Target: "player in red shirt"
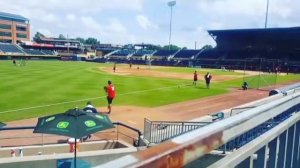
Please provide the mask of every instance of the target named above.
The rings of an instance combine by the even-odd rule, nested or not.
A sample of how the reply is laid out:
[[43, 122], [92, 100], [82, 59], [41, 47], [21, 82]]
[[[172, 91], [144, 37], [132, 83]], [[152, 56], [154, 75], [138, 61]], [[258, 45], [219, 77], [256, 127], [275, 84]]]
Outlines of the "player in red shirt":
[[196, 85], [197, 84], [198, 76], [197, 71], [194, 72], [193, 85]]
[[111, 106], [112, 102], [115, 97], [116, 94], [114, 85], [113, 85], [111, 81], [109, 79], [108, 84], [106, 87], [107, 97], [108, 107], [108, 111], [109, 109], [108, 114], [112, 113], [111, 112]]

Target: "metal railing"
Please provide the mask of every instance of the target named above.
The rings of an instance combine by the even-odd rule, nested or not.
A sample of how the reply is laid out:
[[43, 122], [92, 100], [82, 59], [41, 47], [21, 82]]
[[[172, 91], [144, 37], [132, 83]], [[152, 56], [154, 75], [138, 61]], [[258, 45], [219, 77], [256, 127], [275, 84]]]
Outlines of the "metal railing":
[[[274, 118], [279, 116], [283, 113], [292, 109], [294, 110], [294, 113], [280, 123], [287, 123], [288, 127], [293, 126], [293, 128], [285, 129], [285, 131], [294, 133], [288, 134], [278, 134], [278, 136], [271, 133], [277, 126], [261, 135], [257, 139], [267, 134], [271, 134], [275, 137], [279, 138], [280, 141], [286, 141], [279, 146], [279, 151], [277, 159], [277, 163], [285, 162], [291, 160], [293, 154], [294, 157], [292, 160], [299, 162], [299, 134], [294, 139], [295, 132], [294, 124], [299, 121], [300, 117], [298, 117], [300, 109], [300, 93], [296, 93], [296, 94], [283, 97], [279, 99], [236, 115], [208, 125], [204, 127], [194, 130], [148, 149], [143, 151], [123, 157], [99, 166], [100, 168], [113, 167], [171, 167], [169, 168], [181, 167], [195, 160], [237, 137], [258, 126]], [[245, 157], [235, 158], [238, 164], [246, 162], [247, 166], [249, 162], [248, 156], [253, 154], [255, 155], [257, 146], [252, 146], [256, 139], [245, 145], [250, 145], [249, 149], [251, 152], [246, 155], [242, 155]], [[258, 151], [259, 155], [265, 154], [263, 155], [266, 156], [265, 148]], [[266, 164], [266, 157], [263, 159], [258, 159], [257, 162]], [[270, 158], [274, 158], [274, 153], [270, 152], [268, 156]], [[294, 143], [288, 144], [289, 142], [285, 139], [293, 139]], [[242, 156], [241, 152], [236, 154], [236, 157]], [[227, 165], [223, 163], [223, 168]], [[287, 146], [286, 149], [282, 147]], [[244, 167], [246, 168], [251, 165]]]
[[160, 143], [175, 137], [182, 134], [199, 128], [207, 125], [211, 123], [209, 122], [195, 122], [167, 121], [151, 121], [145, 118], [144, 121], [144, 139], [145, 139], [150, 143]]
[[[32, 133], [32, 131], [27, 132], [29, 133], [23, 134], [16, 132], [11, 135], [6, 135], [2, 133], [0, 135], [0, 142], [2, 141], [2, 143], [0, 143], [0, 146], [4, 147], [25, 146], [32, 145], [41, 145], [62, 143], [66, 143], [67, 141], [66, 137], [57, 135], [45, 134], [36, 134]], [[94, 138], [94, 140], [89, 140], [91, 141], [104, 140], [102, 139], [109, 140], [117, 140], [121, 139], [121, 135], [127, 137], [128, 141], [125, 140], [125, 142], [128, 142], [136, 147], [141, 146], [141, 135], [142, 135], [141, 131], [137, 129], [120, 122], [114, 122], [112, 123], [118, 127], [114, 129], [102, 131], [100, 132], [106, 135], [102, 136], [99, 136], [99, 138]], [[21, 131], [23, 132], [27, 130], [32, 130], [36, 127], [34, 126], [26, 126], [22, 127], [4, 127], [0, 128], [0, 132], [9, 131]], [[24, 143], [23, 144], [19, 144], [18, 141], [23, 141]], [[12, 140], [17, 142], [13, 144], [10, 143]], [[120, 127], [126, 128], [126, 130], [122, 130]], [[28, 139], [26, 143], [25, 144], [24, 139]], [[9, 143], [4, 144], [3, 140]], [[128, 131], [129, 130], [133, 132], [133, 134]], [[35, 140], [40, 139], [40, 142]], [[32, 141], [30, 140], [34, 140], [34, 142]], [[106, 139], [109, 138], [111, 139]]]
[[256, 167], [263, 168], [267, 167], [270, 168], [282, 167], [289, 168], [296, 168], [300, 167], [299, 149], [300, 127], [300, 113], [296, 113], [288, 119], [275, 127], [250, 143], [245, 145], [222, 159], [213, 164], [208, 167], [213, 168], [238, 167], [245, 168]]
[[230, 116], [232, 116], [234, 114], [235, 115], [247, 110], [257, 107], [258, 106], [248, 106], [250, 107], [246, 107], [232, 108], [230, 111]]

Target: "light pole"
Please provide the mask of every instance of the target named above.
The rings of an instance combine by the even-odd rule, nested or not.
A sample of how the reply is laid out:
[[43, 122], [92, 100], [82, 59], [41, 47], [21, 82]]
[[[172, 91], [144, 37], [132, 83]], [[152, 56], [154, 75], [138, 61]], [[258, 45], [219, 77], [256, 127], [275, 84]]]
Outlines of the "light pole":
[[268, 17], [269, 7], [269, 0], [267, 0], [266, 14], [265, 19], [265, 28], [267, 28]]
[[169, 6], [171, 10], [170, 23], [169, 39], [169, 50], [171, 50], [171, 38], [172, 24], [172, 12], [173, 6], [177, 5], [176, 4], [176, 1], [169, 1], [168, 3], [168, 7]]

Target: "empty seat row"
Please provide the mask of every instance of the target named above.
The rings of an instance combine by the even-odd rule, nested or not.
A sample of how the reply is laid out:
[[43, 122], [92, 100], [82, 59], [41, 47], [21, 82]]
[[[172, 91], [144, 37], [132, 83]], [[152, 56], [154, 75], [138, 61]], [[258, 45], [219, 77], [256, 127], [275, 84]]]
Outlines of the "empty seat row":
[[4, 43], [0, 43], [0, 50], [5, 53], [24, 53], [20, 48], [13, 44]]

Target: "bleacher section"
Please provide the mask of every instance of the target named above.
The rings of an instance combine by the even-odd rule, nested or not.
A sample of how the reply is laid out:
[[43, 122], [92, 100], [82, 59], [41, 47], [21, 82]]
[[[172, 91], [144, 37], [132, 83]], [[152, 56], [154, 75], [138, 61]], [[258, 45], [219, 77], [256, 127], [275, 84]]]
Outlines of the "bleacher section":
[[140, 49], [141, 50], [136, 50], [136, 52], [132, 55], [134, 56], [138, 56], [151, 55], [156, 51], [152, 50]]
[[164, 57], [168, 57], [173, 55], [178, 51], [176, 50], [158, 50], [157, 52], [152, 55], [155, 57], [159, 57], [163, 58]]
[[173, 58], [173, 59], [177, 58], [175, 59], [192, 59], [196, 57], [200, 52], [202, 50], [180, 50], [178, 53], [177, 52]]
[[28, 49], [24, 49], [21, 47], [17, 45], [8, 43], [0, 43], [0, 53], [3, 53], [5, 55], [10, 55], [14, 56], [15, 55], [32, 56], [56, 56], [56, 54], [51, 50], [44, 50]]
[[127, 56], [134, 53], [136, 51], [133, 49], [121, 49], [119, 50], [112, 55], [113, 56]]
[[50, 50], [42, 50], [40, 51], [46, 55], [56, 55], [54, 51]]
[[23, 50], [26, 54], [33, 55], [46, 55], [44, 53], [38, 50], [30, 49], [23, 49]]
[[7, 54], [11, 53], [20, 54], [25, 54], [22, 50], [22, 49], [13, 44], [5, 43], [0, 43], [0, 49], [3, 53], [7, 53]]

